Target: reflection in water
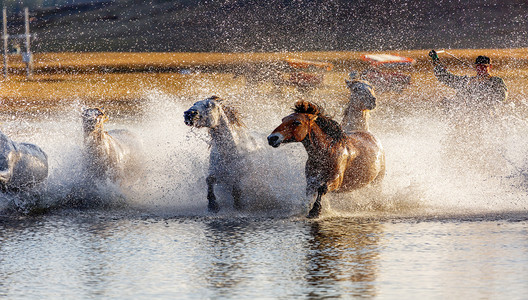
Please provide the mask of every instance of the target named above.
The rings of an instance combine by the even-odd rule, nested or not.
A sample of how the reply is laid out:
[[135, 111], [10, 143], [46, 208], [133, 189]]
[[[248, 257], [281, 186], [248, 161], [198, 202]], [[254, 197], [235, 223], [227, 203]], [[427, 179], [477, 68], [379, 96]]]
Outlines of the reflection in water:
[[118, 217], [115, 212], [92, 212], [84, 211], [36, 218], [0, 218], [0, 299], [54, 299], [58, 296], [70, 299], [218, 299], [252, 299], [389, 298], [428, 298], [432, 295], [442, 295], [449, 299], [467, 295], [476, 298], [514, 299], [526, 293], [527, 262], [526, 216], [520, 221], [511, 222], [503, 221], [391, 222], [341, 218], [313, 221], [302, 219], [260, 219], [229, 217], [159, 219], [126, 215]]
[[83, 267], [77, 271], [79, 278], [82, 282], [82, 286], [86, 286], [86, 291], [89, 296], [94, 297], [102, 296], [109, 289], [109, 285], [107, 279], [112, 277], [112, 263], [108, 252], [108, 245], [115, 234], [111, 227], [115, 225], [101, 220], [92, 220], [86, 221], [82, 221], [78, 223], [77, 232], [82, 239], [80, 247], [83, 251], [79, 255], [79, 260], [84, 261], [79, 265]]
[[218, 290], [220, 296], [229, 296], [229, 291], [238, 285], [245, 276], [238, 273], [243, 271], [242, 262], [247, 261], [241, 249], [243, 246], [243, 237], [246, 231], [244, 227], [243, 221], [227, 221], [214, 220], [207, 224], [208, 229], [206, 232], [207, 246], [211, 251], [209, 269], [206, 271], [208, 283], [212, 289]]
[[375, 282], [378, 264], [380, 234], [382, 233], [381, 225], [377, 223], [357, 223], [353, 220], [334, 219], [336, 220], [325, 220], [312, 223], [310, 232], [312, 237], [309, 241], [310, 251], [306, 252], [307, 270], [306, 280], [312, 288], [310, 298], [318, 298], [324, 296], [331, 296], [332, 291], [336, 292], [335, 296], [345, 295], [363, 297], [371, 297], [376, 296]]

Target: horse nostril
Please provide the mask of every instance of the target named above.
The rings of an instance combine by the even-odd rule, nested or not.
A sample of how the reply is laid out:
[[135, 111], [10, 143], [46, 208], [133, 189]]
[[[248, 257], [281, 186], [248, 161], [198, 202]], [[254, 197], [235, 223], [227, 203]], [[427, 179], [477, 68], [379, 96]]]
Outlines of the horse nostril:
[[279, 138], [279, 137], [275, 135], [271, 135], [267, 138], [268, 140], [268, 144], [272, 146], [274, 146], [278, 140]]
[[194, 124], [193, 120], [198, 113], [196, 111], [192, 110], [189, 110], [184, 112], [184, 121], [186, 125], [191, 126]]
[[194, 118], [198, 113], [198, 112], [193, 110], [189, 110], [184, 112], [184, 117], [186, 120], [190, 120]]

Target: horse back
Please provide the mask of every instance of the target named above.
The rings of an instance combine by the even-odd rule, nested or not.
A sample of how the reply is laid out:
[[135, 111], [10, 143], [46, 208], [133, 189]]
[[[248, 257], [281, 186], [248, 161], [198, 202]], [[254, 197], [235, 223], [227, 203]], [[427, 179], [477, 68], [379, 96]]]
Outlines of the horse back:
[[36, 145], [28, 143], [19, 143], [13, 142], [14, 148], [13, 147], [14, 154], [11, 158], [17, 157], [12, 167], [12, 175], [8, 186], [19, 188], [26, 186], [32, 186], [44, 180], [48, 175], [48, 158], [46, 153], [41, 148]]

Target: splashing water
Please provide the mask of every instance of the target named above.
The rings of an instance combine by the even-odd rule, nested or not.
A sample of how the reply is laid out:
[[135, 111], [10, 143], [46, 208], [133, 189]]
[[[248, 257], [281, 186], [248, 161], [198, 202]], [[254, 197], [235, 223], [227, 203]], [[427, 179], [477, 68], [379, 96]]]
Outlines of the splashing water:
[[[324, 207], [323, 217], [346, 216], [404, 216], [408, 217], [471, 214], [490, 214], [525, 211], [528, 207], [526, 196], [526, 144], [522, 137], [528, 133], [526, 125], [511, 118], [503, 117], [498, 123], [481, 125], [487, 134], [481, 137], [478, 146], [460, 147], [455, 151], [450, 137], [455, 134], [444, 118], [433, 110], [422, 114], [409, 114], [381, 111], [374, 115], [371, 129], [383, 142], [387, 157], [387, 174], [380, 190], [368, 189], [347, 193], [329, 193], [323, 200]], [[82, 137], [79, 114], [82, 104], [74, 100], [60, 118], [45, 118], [30, 121], [22, 119], [9, 122], [3, 131], [17, 141], [27, 140], [40, 145], [49, 155], [50, 173], [47, 183], [34, 191], [15, 195], [0, 195], [0, 211], [18, 210], [26, 213], [38, 208], [64, 208], [80, 206], [85, 207], [125, 207], [145, 213], [166, 216], [207, 216], [206, 182], [209, 154], [208, 131], [187, 127], [183, 122], [183, 112], [194, 102], [214, 94], [208, 84], [192, 85], [193, 89], [188, 97], [175, 97], [153, 89], [145, 93], [144, 104], [131, 118], [110, 118], [106, 129], [127, 128], [143, 140], [145, 156], [144, 161], [144, 172], [136, 182], [116, 183], [108, 181], [86, 182], [81, 165]], [[250, 157], [252, 168], [242, 184], [245, 209], [239, 212], [234, 211], [225, 192], [220, 215], [303, 216], [307, 211], [309, 203], [304, 194], [304, 163], [307, 157], [301, 144], [292, 144], [273, 149], [266, 144], [266, 137], [288, 112], [293, 100], [261, 101], [257, 95], [240, 94], [236, 88], [226, 90], [226, 98], [242, 107], [243, 116], [249, 130], [260, 144], [260, 149]], [[341, 112], [338, 108], [334, 113], [339, 121]], [[286, 104], [276, 106], [276, 101]], [[332, 109], [336, 106], [326, 105]]]

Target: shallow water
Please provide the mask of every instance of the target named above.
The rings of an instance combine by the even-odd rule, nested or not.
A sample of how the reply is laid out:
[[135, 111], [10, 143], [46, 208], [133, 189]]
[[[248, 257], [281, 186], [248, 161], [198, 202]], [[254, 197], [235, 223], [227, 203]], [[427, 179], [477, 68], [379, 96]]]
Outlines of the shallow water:
[[523, 299], [528, 291], [528, 256], [528, 221], [496, 220], [474, 220], [380, 221], [337, 218], [310, 222], [301, 219], [249, 218], [169, 218], [133, 217], [107, 212], [82, 212], [76, 211], [45, 217], [4, 221], [0, 235], [1, 278], [0, 296], [9, 299], [32, 298], [59, 298], [92, 299], [110, 298], [159, 299], [182, 298], [187, 299], [220, 298], [333, 298], [337, 297], [394, 298], [480, 298]]
[[[337, 88], [343, 78], [328, 83], [328, 88], [304, 96], [289, 88], [277, 93], [265, 85], [259, 88], [245, 87], [239, 78], [226, 82], [226, 76], [190, 75], [179, 96], [147, 88], [139, 104], [131, 108], [110, 107], [107, 129], [127, 128], [143, 139], [145, 169], [139, 181], [123, 183], [108, 182], [84, 183], [80, 165], [81, 136], [79, 115], [83, 105], [82, 100], [68, 100], [61, 108], [30, 114], [2, 115], [2, 131], [17, 141], [31, 141], [41, 146], [49, 155], [50, 177], [42, 186], [28, 193], [0, 195], [0, 296], [7, 299], [30, 298], [318, 298], [326, 297], [409, 298], [497, 298], [522, 299], [528, 291], [528, 240], [527, 129], [524, 123], [506, 114], [493, 124], [486, 124], [480, 129], [486, 134], [473, 141], [470, 133], [461, 144], [437, 107], [422, 105], [414, 109], [398, 105], [389, 97], [411, 97], [420, 90], [401, 95], [379, 95], [380, 103], [373, 115], [371, 128], [385, 146], [388, 167], [381, 191], [366, 190], [326, 195], [322, 217], [314, 222], [304, 219], [308, 206], [304, 194], [303, 164], [307, 157], [302, 146], [293, 144], [271, 149], [264, 139], [288, 112], [295, 99], [306, 98], [322, 102], [330, 114], [340, 118], [347, 94]], [[244, 181], [244, 210], [235, 212], [229, 199], [220, 197], [222, 209], [216, 216], [207, 212], [205, 179], [208, 165], [208, 136], [205, 130], [191, 129], [183, 124], [183, 113], [192, 103], [215, 94], [222, 96], [240, 109], [249, 130], [262, 147], [250, 159], [254, 167]]]

